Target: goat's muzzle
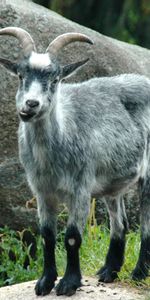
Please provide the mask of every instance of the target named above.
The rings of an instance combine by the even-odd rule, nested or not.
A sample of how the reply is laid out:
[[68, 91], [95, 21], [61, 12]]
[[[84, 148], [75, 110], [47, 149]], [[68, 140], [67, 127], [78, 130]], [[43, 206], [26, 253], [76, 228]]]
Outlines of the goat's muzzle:
[[21, 108], [23, 109], [19, 111], [19, 113], [21, 120], [23, 120], [25, 122], [31, 120], [37, 113], [37, 109], [39, 105], [39, 101], [32, 99], [28, 100], [27, 100], [25, 104], [24, 108]]
[[19, 115], [22, 121], [26, 122], [32, 119], [36, 114], [35, 112], [25, 111], [27, 110], [23, 110], [19, 112]]

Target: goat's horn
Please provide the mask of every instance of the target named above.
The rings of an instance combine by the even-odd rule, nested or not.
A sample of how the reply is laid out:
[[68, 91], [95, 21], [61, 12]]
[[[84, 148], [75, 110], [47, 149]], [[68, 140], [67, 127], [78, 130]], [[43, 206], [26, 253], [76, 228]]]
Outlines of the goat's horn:
[[69, 44], [73, 42], [79, 41], [82, 42], [86, 42], [92, 44], [93, 44], [92, 40], [87, 36], [83, 34], [77, 33], [66, 33], [61, 35], [56, 38], [51, 42], [46, 50], [46, 52], [50, 52], [48, 53], [53, 54], [56, 56], [60, 49]]
[[37, 51], [36, 50], [35, 44], [32, 38], [29, 33], [21, 28], [17, 27], [7, 27], [0, 30], [0, 35], [8, 35], [13, 36], [19, 39], [20, 42], [23, 49], [24, 56], [25, 55], [29, 54], [33, 51]]

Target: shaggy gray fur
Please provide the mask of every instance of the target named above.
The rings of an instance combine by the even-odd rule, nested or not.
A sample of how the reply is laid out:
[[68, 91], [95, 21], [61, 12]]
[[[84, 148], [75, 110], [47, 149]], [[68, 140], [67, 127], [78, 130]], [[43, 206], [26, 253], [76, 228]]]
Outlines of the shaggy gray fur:
[[[75, 70], [87, 61], [85, 61], [63, 67], [59, 66], [57, 59], [48, 58], [48, 54], [43, 55], [32, 52], [30, 58], [26, 58], [16, 65], [1, 59], [1, 63], [7, 68], [19, 75], [20, 83], [16, 98], [16, 105], [20, 120], [18, 135], [19, 141], [19, 156], [24, 167], [29, 185], [38, 202], [38, 211], [41, 227], [48, 226], [56, 235], [56, 227], [57, 207], [60, 202], [66, 202], [69, 212], [68, 225], [76, 225], [81, 235], [85, 225], [89, 211], [91, 197], [106, 197], [107, 205], [111, 222], [111, 239], [121, 239], [127, 226], [126, 216], [123, 202], [120, 198], [130, 186], [140, 181], [144, 201], [142, 201], [142, 240], [146, 241], [143, 248], [139, 265], [143, 262], [143, 253], [147, 253], [148, 243], [150, 235], [150, 202], [148, 197], [150, 193], [149, 172], [150, 114], [150, 80], [143, 76], [132, 74], [101, 78], [95, 78], [85, 82], [76, 84], [66, 84], [61, 81]], [[42, 68], [42, 61], [38, 64], [41, 56], [44, 62]], [[145, 263], [150, 263], [148, 255]]]
[[[26, 171], [28, 181], [33, 193], [37, 196], [38, 202], [44, 201], [44, 204], [39, 211], [42, 216], [41, 222], [51, 222], [48, 212], [48, 206], [55, 208], [58, 202], [65, 201], [69, 207], [69, 222], [75, 222], [81, 232], [85, 224], [89, 209], [89, 204], [91, 196], [99, 196], [108, 195], [112, 197], [124, 193], [129, 186], [137, 181], [141, 176], [146, 177], [149, 155], [148, 140], [150, 121], [150, 113], [149, 109], [150, 103], [150, 81], [143, 76], [130, 74], [107, 78], [96, 78], [80, 84], [66, 84], [60, 83], [53, 96], [50, 103], [42, 103], [46, 106], [46, 110], [41, 118], [36, 118], [31, 122], [20, 122], [19, 131], [19, 149], [21, 161]], [[22, 99], [18, 92], [17, 99], [17, 103], [21, 103]], [[44, 101], [48, 102], [47, 96]]]

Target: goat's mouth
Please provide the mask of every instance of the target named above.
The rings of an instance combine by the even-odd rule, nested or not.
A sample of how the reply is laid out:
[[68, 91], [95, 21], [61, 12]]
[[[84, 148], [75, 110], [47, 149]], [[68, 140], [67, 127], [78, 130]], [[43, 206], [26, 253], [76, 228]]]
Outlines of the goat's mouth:
[[35, 112], [31, 112], [21, 111], [20, 110], [19, 115], [22, 121], [26, 122], [32, 119], [34, 115], [35, 117], [36, 113]]

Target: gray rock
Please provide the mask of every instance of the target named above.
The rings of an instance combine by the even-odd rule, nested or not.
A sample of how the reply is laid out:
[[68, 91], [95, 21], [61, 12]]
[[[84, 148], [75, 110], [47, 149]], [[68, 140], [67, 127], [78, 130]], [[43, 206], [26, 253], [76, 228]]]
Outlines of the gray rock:
[[[140, 292], [137, 288], [123, 286], [117, 283], [110, 284], [98, 283], [96, 278], [92, 277], [86, 277], [82, 280], [83, 286], [78, 289], [76, 294], [71, 296], [71, 299], [74, 300], [78, 299], [81, 300], [100, 300], [98, 299], [108, 300], [112, 299], [113, 300], [147, 300], [149, 296], [143, 288]], [[15, 299], [22, 300], [37, 300], [37, 297], [34, 292], [35, 281], [27, 282], [5, 287], [0, 288], [1, 300], [17, 300]], [[44, 296], [44, 299], [54, 300], [58, 298], [55, 293], [54, 288], [49, 295]], [[60, 300], [68, 299], [63, 296], [59, 296]], [[146, 299], [146, 295], [148, 296]]]
[[[64, 64], [70, 62], [80, 60], [89, 56], [90, 60], [89, 63], [73, 77], [71, 77], [70, 81], [78, 81], [85, 80], [91, 77], [98, 76], [109, 76], [122, 73], [138, 73], [150, 76], [150, 51], [137, 46], [130, 45], [105, 36], [70, 21], [51, 11], [29, 1], [11, 0], [1, 0], [0, 9], [0, 28], [8, 26], [18, 26], [23, 28], [30, 32], [36, 42], [39, 51], [45, 51], [50, 41], [58, 35], [66, 32], [73, 31], [84, 33], [91, 37], [94, 42], [94, 46], [89, 46], [85, 44], [74, 43], [63, 50], [60, 56], [60, 62]], [[0, 105], [1, 109], [0, 118], [0, 206], [0, 226], [8, 225], [12, 228], [18, 229], [35, 224], [35, 210], [28, 211], [25, 207], [25, 202], [31, 198], [31, 194], [27, 187], [25, 179], [24, 173], [18, 161], [17, 136], [18, 119], [16, 114], [15, 103], [15, 95], [17, 87], [17, 82], [16, 78], [9, 75], [3, 67], [0, 67]], [[11, 37], [0, 36], [0, 56], [11, 59], [16, 60], [20, 52], [19, 44], [17, 40]]]

